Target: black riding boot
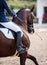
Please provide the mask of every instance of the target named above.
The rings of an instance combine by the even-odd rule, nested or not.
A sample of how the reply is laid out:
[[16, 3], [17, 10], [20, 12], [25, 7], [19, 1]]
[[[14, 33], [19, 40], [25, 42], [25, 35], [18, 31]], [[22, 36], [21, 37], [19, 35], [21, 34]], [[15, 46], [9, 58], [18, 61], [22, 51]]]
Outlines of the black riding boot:
[[26, 49], [22, 47], [22, 43], [21, 36], [21, 32], [17, 32], [17, 38], [16, 43], [17, 49], [19, 53], [20, 54], [25, 52], [26, 50]]

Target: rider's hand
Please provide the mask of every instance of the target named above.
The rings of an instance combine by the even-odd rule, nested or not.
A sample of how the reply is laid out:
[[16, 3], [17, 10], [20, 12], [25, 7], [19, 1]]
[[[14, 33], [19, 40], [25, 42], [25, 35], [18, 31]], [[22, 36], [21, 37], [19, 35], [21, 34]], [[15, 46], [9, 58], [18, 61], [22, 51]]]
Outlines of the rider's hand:
[[17, 15], [14, 16], [17, 17]]
[[17, 17], [17, 15], [13, 16], [16, 17]]
[[18, 16], [16, 15], [12, 18], [16, 18]]

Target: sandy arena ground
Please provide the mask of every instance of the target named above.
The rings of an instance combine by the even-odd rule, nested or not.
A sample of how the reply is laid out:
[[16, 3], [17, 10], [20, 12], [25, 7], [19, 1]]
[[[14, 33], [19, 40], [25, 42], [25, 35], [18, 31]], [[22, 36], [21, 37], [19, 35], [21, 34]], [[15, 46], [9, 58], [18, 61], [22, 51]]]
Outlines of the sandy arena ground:
[[[46, 29], [42, 28], [44, 29], [39, 28], [41, 29], [35, 29], [36, 32], [35, 33], [30, 35], [29, 33], [29, 36], [31, 43], [30, 47], [28, 51], [28, 53], [36, 57], [39, 64], [40, 65], [47, 65], [47, 29], [45, 28]], [[16, 56], [12, 57], [0, 58], [0, 65], [20, 65], [20, 61], [18, 57]], [[27, 60], [26, 63], [26, 65], [35, 65], [31, 60]], [[39, 35], [39, 36], [38, 37], [38, 35]]]

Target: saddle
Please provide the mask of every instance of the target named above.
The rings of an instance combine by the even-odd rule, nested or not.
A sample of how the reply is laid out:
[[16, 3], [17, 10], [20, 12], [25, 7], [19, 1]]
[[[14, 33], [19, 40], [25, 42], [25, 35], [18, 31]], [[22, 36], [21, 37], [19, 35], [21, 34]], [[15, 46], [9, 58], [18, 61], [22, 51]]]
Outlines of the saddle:
[[6, 38], [11, 39], [15, 39], [16, 37], [16, 36], [15, 32], [7, 28], [0, 24], [0, 31], [4, 34]]

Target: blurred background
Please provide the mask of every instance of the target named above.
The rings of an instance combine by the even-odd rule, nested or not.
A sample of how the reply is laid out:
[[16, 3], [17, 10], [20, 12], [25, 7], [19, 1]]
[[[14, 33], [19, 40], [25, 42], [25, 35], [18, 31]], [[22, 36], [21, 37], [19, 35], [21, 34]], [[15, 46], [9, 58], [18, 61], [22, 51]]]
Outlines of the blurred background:
[[[7, 2], [10, 8], [13, 9], [14, 9], [15, 12], [18, 12], [16, 11], [22, 8], [30, 8], [30, 9], [34, 6], [35, 6], [34, 11], [33, 10], [35, 17], [36, 15], [36, 0], [7, 0]], [[8, 12], [7, 15], [9, 15]], [[35, 22], [37, 22], [36, 20]]]
[[[25, 8], [30, 8], [31, 9], [34, 5], [35, 7], [33, 12], [36, 17], [36, 20], [35, 18], [34, 23], [38, 23], [41, 27], [42, 25], [43, 23], [43, 25], [47, 23], [47, 0], [7, 0], [7, 4], [8, 3], [10, 8], [13, 9], [14, 9], [15, 13], [18, 9]], [[7, 15], [9, 15], [8, 12]]]

